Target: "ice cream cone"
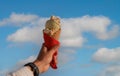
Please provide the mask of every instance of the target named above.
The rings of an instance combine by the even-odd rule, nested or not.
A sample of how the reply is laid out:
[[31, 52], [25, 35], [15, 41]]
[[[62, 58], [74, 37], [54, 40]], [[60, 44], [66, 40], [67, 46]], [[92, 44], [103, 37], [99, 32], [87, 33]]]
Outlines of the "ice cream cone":
[[[45, 26], [45, 30], [44, 28], [43, 33], [45, 45], [48, 49], [48, 50], [52, 48], [53, 46], [58, 45], [60, 44], [59, 40], [61, 31], [60, 24], [60, 19], [54, 16], [51, 16], [50, 20], [47, 21]], [[56, 50], [56, 51], [53, 55], [52, 62], [51, 60], [50, 65], [53, 69], [57, 69], [57, 60], [58, 50]]]

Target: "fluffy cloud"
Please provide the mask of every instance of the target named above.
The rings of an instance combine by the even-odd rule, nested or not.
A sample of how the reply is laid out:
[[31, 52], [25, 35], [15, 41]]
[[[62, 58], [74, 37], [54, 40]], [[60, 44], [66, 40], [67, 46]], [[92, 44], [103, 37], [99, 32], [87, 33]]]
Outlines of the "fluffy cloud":
[[108, 66], [101, 70], [103, 71], [99, 72], [101, 73], [97, 75], [100, 76], [120, 76], [120, 63], [119, 65], [120, 59], [120, 54], [119, 56], [120, 52], [120, 47], [115, 48], [111, 49], [107, 48], [101, 48], [97, 50], [98, 51], [94, 53], [92, 59], [97, 62], [102, 63], [107, 63], [110, 65]]
[[61, 66], [68, 63], [69, 62], [75, 59], [75, 57], [76, 51], [74, 50], [69, 49], [65, 49], [60, 51], [59, 52], [59, 53], [58, 57], [59, 55], [58, 60], [58, 65]]
[[102, 71], [99, 76], [120, 76], [120, 65], [113, 65], [109, 66]]
[[98, 38], [103, 40], [115, 38], [118, 34], [119, 36], [119, 30], [120, 30], [119, 26], [115, 25], [114, 25], [111, 30], [112, 31], [100, 32], [96, 33], [96, 35]]
[[0, 26], [8, 25], [12, 24], [13, 25], [17, 25], [15, 26], [19, 25], [23, 25], [27, 23], [30, 23], [37, 20], [38, 18], [38, 16], [36, 15], [31, 15], [27, 14], [29, 15], [21, 14], [12, 13], [9, 18], [6, 18], [1, 21], [0, 22]]
[[63, 30], [65, 29], [63, 28], [64, 29], [62, 30], [67, 32], [67, 34], [73, 34], [70, 36], [74, 36], [75, 33], [75, 35], [80, 34], [84, 32], [88, 32], [92, 33], [99, 39], [104, 40], [113, 38], [117, 36], [119, 32], [119, 27], [116, 25], [115, 25], [110, 29], [112, 30], [108, 30], [108, 28], [111, 24], [111, 20], [108, 18], [104, 16], [93, 16], [93, 17], [88, 15], [86, 16], [85, 16], [78, 18], [73, 18], [63, 19], [63, 27], [70, 29], [66, 31], [67, 30]]
[[40, 41], [42, 33], [42, 32], [39, 27], [23, 27], [23, 28], [18, 30], [14, 33], [8, 36], [7, 40], [9, 41], [18, 42], [36, 42], [36, 44], [39, 40]]
[[116, 47], [118, 48], [111, 49], [105, 48], [101, 48], [97, 50], [97, 51], [93, 56], [93, 60], [99, 62], [103, 63], [114, 62], [119, 62], [120, 60], [120, 54], [119, 56], [120, 52], [120, 47]]
[[[118, 35], [119, 31], [119, 27], [116, 25], [112, 25], [111, 20], [108, 18], [104, 16], [92, 16], [86, 15], [86, 16], [75, 18], [61, 18], [62, 31], [61, 36], [61, 40], [60, 40], [62, 45], [66, 47], [82, 47], [82, 46], [87, 39], [88, 38], [84, 38], [82, 34], [85, 32], [87, 32], [91, 33], [99, 39], [104, 40], [110, 39], [116, 37]], [[17, 31], [12, 34], [8, 36], [7, 40], [9, 41], [16, 42], [32, 42], [37, 43], [42, 41], [40, 41], [42, 38], [42, 32], [45, 23], [48, 18], [43, 18], [36, 15], [30, 15], [32, 14], [27, 15], [23, 14], [19, 14], [13, 13], [9, 18], [3, 19], [4, 20], [0, 21], [0, 25], [5, 25], [11, 23], [9, 24], [20, 25], [27, 25], [25, 26], [21, 26], [23, 27], [17, 30]], [[109, 25], [112, 28], [108, 29]]]

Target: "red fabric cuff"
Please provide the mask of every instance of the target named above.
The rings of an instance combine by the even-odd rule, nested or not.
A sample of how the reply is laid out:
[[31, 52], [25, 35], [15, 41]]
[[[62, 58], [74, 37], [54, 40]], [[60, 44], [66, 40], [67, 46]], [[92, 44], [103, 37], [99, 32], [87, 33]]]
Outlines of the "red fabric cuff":
[[[44, 38], [44, 42], [45, 46], [49, 49], [48, 50], [52, 48], [53, 46], [58, 45], [61, 43], [57, 40], [56, 40], [45, 33], [43, 34]], [[56, 51], [53, 55], [52, 62], [51, 60], [50, 65], [53, 69], [57, 69], [57, 65], [55, 61], [56, 58], [58, 54], [58, 50], [56, 50]]]

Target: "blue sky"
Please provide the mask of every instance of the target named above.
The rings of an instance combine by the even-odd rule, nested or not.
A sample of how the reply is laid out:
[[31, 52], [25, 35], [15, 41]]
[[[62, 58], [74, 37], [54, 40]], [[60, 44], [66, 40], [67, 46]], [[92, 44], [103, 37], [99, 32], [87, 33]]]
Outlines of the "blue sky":
[[119, 62], [120, 58], [119, 54], [120, 54], [120, 21], [120, 16], [119, 18], [120, 8], [119, 10], [120, 4], [119, 6], [120, 1], [118, 0], [71, 0], [67, 1], [63, 0], [51, 0], [53, 1], [45, 0], [43, 1], [39, 0], [33, 1], [35, 0], [18, 0], [12, 1], [4, 0], [0, 0], [0, 52], [1, 50], [0, 57], [0, 75], [3, 75], [8, 72], [14, 70], [28, 62], [34, 60], [38, 53], [41, 45], [43, 42], [42, 33], [42, 29], [44, 29], [44, 25], [46, 20], [52, 15], [55, 15], [60, 17], [61, 18], [61, 22], [62, 30], [60, 42], [61, 42], [61, 47], [59, 51], [59, 65], [58, 63], [59, 68], [57, 70], [53, 70], [51, 69], [47, 72], [41, 75], [42, 76], [50, 76], [48, 75], [54, 76], [58, 75], [59, 76], [67, 76], [65, 75], [74, 76], [72, 75], [81, 76], [119, 76], [120, 74], [120, 66]]

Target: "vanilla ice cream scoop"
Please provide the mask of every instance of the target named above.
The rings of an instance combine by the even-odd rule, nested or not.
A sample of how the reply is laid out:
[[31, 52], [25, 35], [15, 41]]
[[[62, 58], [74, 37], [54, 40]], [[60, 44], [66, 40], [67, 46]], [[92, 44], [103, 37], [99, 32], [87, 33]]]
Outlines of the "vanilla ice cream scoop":
[[60, 19], [58, 17], [52, 16], [51, 16], [50, 20], [49, 20], [46, 22], [44, 32], [50, 35], [51, 36], [55, 34], [59, 29], [60, 31], [61, 26], [60, 28]]

